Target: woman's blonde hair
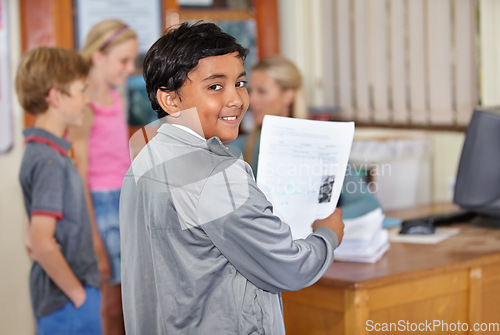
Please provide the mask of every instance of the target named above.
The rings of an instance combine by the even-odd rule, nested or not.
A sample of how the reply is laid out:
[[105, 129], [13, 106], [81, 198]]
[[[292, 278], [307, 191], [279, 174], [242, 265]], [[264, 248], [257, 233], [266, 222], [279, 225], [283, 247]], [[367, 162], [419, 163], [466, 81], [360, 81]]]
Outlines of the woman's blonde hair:
[[106, 53], [116, 45], [133, 38], [137, 40], [137, 35], [135, 31], [131, 29], [124, 23], [119, 20], [113, 19], [108, 19], [99, 22], [93, 26], [87, 35], [84, 45], [81, 50], [81, 53], [84, 58], [90, 62], [93, 53], [99, 50]]
[[275, 80], [278, 85], [284, 90], [289, 89], [293, 89], [295, 92], [295, 97], [290, 109], [290, 116], [297, 118], [308, 118], [308, 112], [305, 100], [305, 98], [302, 86], [302, 77], [300, 71], [294, 63], [286, 57], [277, 55], [264, 58], [252, 67], [252, 70], [261, 70]]

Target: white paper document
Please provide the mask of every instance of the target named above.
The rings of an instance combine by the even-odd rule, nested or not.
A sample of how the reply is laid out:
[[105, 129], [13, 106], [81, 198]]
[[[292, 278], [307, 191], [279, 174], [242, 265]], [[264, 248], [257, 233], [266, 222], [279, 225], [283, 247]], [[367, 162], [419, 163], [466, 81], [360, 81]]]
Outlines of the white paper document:
[[354, 132], [354, 122], [337, 122], [308, 120], [266, 115], [262, 126], [257, 176], [257, 184], [273, 205], [274, 213], [290, 226], [294, 239], [306, 238], [312, 231], [311, 224], [317, 219], [321, 219], [330, 215], [336, 207], [341, 191], [351, 148]]

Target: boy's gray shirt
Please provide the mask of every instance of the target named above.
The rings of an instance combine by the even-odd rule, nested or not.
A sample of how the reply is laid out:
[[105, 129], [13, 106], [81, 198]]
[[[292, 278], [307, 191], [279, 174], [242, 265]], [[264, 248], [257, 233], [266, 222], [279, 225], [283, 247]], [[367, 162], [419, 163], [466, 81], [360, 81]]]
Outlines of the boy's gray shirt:
[[[68, 155], [68, 151], [71, 147], [68, 142], [42, 129], [32, 127], [24, 130], [26, 145], [19, 175], [27, 215], [30, 219], [34, 215], [42, 215], [51, 216], [56, 219], [56, 226], [54, 236], [67, 263], [79, 281], [84, 285], [99, 287], [99, 274], [93, 244], [91, 227], [82, 180], [72, 161]], [[30, 291], [33, 310], [36, 317], [42, 317], [53, 313], [71, 301], [52, 280], [38, 262], [33, 262], [30, 274]]]
[[168, 124], [163, 124], [156, 135], [136, 157], [124, 180], [120, 203], [120, 219], [122, 258], [122, 289], [126, 334], [285, 334], [280, 292], [300, 289], [315, 283], [333, 262], [333, 250], [338, 246], [337, 235], [331, 230], [322, 226], [304, 240], [293, 240], [288, 226], [272, 213], [272, 206], [256, 185], [249, 165], [233, 156], [217, 137], [205, 141], [183, 130]]

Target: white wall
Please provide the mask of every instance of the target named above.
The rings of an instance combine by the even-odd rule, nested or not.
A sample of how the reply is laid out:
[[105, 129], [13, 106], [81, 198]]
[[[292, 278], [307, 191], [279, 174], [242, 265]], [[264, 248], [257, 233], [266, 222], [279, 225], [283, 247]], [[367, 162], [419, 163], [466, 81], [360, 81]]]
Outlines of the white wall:
[[[9, 153], [0, 155], [0, 183], [2, 192], [0, 194], [0, 267], [1, 271], [0, 282], [0, 334], [11, 335], [27, 335], [34, 334], [34, 323], [29, 295], [29, 276], [30, 262], [25, 252], [22, 237], [22, 227], [25, 214], [21, 192], [18, 180], [18, 173], [23, 150], [22, 130], [23, 126], [23, 114], [17, 103], [17, 99], [13, 93], [12, 99], [14, 107], [13, 123], [14, 145]], [[15, 69], [19, 59], [20, 41], [19, 18], [19, 0], [9, 0], [10, 39], [11, 61], [11, 69]]]
[[454, 180], [455, 180], [461, 152], [465, 137], [465, 133], [436, 131], [431, 133], [431, 137], [433, 144], [433, 197], [434, 201], [452, 201], [452, 190], [450, 187], [454, 186]]
[[500, 31], [500, 22], [498, 18], [500, 14], [500, 1], [496, 0], [480, 0], [479, 5], [481, 15], [480, 24], [481, 53], [480, 56], [483, 70], [481, 74], [482, 98], [482, 104], [486, 106], [499, 105], [500, 101], [500, 43], [498, 43], [498, 38]]

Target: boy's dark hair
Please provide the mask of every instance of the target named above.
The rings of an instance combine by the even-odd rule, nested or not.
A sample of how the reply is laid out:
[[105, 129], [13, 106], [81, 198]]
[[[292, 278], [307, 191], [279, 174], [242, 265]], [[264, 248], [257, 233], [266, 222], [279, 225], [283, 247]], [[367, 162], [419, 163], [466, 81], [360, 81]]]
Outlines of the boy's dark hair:
[[212, 56], [217, 56], [237, 52], [240, 59], [245, 60], [248, 50], [240, 45], [234, 37], [224, 32], [216, 25], [212, 23], [197, 22], [193, 24], [183, 23], [179, 26], [170, 29], [151, 46], [144, 59], [143, 66], [143, 74], [149, 99], [159, 119], [168, 114], [159, 106], [156, 96], [158, 88], [166, 92], [177, 91], [181, 88], [191, 71], [197, 66], [200, 59]]

